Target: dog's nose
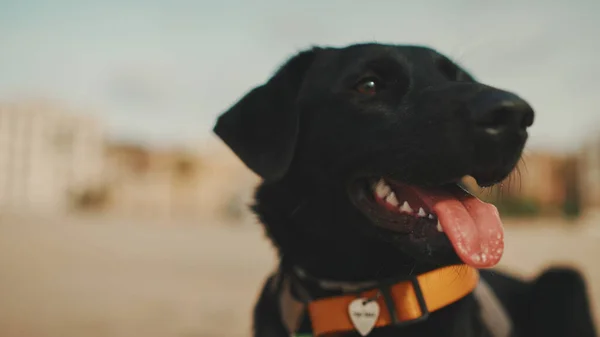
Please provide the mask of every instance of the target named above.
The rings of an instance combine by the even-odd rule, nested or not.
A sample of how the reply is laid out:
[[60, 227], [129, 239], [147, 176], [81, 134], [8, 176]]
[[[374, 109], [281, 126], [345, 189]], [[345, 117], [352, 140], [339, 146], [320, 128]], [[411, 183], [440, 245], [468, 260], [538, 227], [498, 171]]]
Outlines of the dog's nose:
[[527, 138], [527, 128], [533, 124], [534, 112], [531, 106], [517, 95], [496, 89], [480, 91], [476, 96], [467, 103], [468, 108], [474, 128], [473, 138], [474, 142], [474, 160], [471, 174], [478, 182], [480, 186], [489, 186], [504, 179], [514, 167], [520, 158], [523, 147]]
[[508, 92], [497, 90], [492, 91], [486, 91], [482, 92], [469, 102], [468, 107], [471, 113], [472, 120], [478, 128], [482, 128], [486, 134], [493, 135], [499, 134], [506, 131], [515, 132], [523, 132], [533, 124], [534, 116], [534, 112], [531, 106], [525, 101], [516, 95]]

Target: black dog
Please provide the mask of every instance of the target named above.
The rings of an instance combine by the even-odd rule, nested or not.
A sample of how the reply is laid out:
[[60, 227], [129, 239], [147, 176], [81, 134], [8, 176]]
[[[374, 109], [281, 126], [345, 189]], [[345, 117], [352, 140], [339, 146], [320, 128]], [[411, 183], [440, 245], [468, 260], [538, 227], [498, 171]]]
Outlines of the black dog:
[[267, 282], [255, 309], [254, 336], [280, 337], [298, 334], [329, 335], [412, 336], [595, 336], [584, 282], [578, 272], [567, 269], [551, 269], [530, 283], [480, 269], [494, 266], [503, 254], [503, 229], [495, 208], [476, 199], [459, 187], [460, 178], [470, 174], [483, 186], [490, 186], [507, 178], [519, 159], [535, 115], [528, 103], [514, 94], [479, 83], [470, 74], [443, 55], [425, 47], [364, 44], [340, 48], [312, 48], [291, 58], [267, 83], [252, 90], [219, 118], [214, 131], [250, 168], [265, 180], [257, 189], [255, 209], [280, 254], [281, 267]]

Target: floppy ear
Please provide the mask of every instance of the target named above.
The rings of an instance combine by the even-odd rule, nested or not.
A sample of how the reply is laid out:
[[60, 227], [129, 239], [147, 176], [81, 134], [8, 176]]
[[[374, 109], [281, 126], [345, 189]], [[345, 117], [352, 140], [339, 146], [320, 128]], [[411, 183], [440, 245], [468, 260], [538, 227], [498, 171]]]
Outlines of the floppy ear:
[[296, 105], [297, 97], [303, 82], [305, 74], [314, 60], [316, 49], [312, 49], [298, 54], [286, 62], [267, 83], [253, 89], [232, 107], [219, 117], [213, 130], [250, 169], [267, 181], [275, 181], [281, 179], [286, 173], [293, 159], [299, 130], [299, 117]]

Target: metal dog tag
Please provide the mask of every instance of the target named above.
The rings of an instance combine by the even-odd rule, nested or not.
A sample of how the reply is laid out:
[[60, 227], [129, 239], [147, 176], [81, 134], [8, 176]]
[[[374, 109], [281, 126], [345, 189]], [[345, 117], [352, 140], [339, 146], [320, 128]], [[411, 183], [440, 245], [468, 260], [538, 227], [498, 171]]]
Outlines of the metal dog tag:
[[369, 334], [374, 328], [380, 313], [380, 309], [379, 305], [376, 301], [363, 298], [358, 298], [350, 303], [348, 309], [351, 320], [355, 328], [361, 336], [365, 336]]

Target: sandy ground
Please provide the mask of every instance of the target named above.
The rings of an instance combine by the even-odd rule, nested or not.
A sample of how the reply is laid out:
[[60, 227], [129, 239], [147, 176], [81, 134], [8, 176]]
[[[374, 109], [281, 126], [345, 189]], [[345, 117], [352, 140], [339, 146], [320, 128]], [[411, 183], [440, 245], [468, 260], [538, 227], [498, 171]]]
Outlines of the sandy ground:
[[[273, 252], [258, 226], [239, 227], [190, 224], [149, 223], [100, 220], [57, 220], [31, 221], [0, 219], [0, 336], [5, 337], [138, 337], [170, 336], [189, 337], [249, 336], [251, 307], [264, 278], [274, 265]], [[547, 264], [574, 264], [584, 270], [591, 288], [594, 305], [600, 306], [600, 227], [600, 220], [577, 225], [525, 225], [508, 224], [507, 229], [507, 246], [502, 265], [524, 276], [532, 276]]]

